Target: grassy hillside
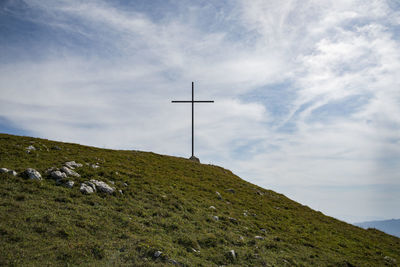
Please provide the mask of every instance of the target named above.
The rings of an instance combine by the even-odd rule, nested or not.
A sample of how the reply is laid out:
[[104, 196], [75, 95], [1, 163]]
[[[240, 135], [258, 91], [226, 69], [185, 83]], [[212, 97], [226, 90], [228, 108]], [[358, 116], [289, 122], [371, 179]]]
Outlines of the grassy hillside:
[[[144, 152], [110, 150], [32, 138], [0, 134], [0, 167], [16, 170], [19, 174], [28, 168], [34, 168], [44, 176], [42, 181], [31, 180], [9, 174], [0, 174], [0, 265], [27, 265], [44, 266], [48, 265], [145, 266], [179, 265], [184, 266], [301, 266], [376, 266], [395, 265], [400, 262], [400, 239], [376, 230], [365, 230], [326, 216], [270, 190], [266, 190], [244, 181], [227, 170], [216, 166], [199, 164], [185, 159]], [[65, 162], [73, 160], [84, 165], [75, 169], [82, 177], [71, 179], [76, 182], [72, 189], [56, 184], [55, 180], [45, 177], [44, 172], [51, 167], [62, 167]], [[124, 192], [83, 194], [79, 191], [80, 183], [91, 179], [101, 180]], [[37, 149], [27, 153], [26, 148], [31, 145]], [[94, 169], [91, 165], [97, 163], [99, 167]]]

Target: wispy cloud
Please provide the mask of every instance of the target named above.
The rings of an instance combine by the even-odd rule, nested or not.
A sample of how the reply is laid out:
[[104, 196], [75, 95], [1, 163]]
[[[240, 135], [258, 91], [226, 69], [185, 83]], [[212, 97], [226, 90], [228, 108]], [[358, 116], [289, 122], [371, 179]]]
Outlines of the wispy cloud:
[[[347, 210], [329, 205], [338, 195], [337, 186], [364, 188], [376, 184], [387, 186], [399, 184], [400, 134], [400, 58], [398, 33], [400, 28], [399, 5], [394, 1], [262, 1], [234, 1], [224, 4], [182, 1], [167, 1], [155, 5], [138, 1], [124, 4], [97, 0], [85, 1], [3, 1], [0, 12], [3, 23], [0, 34], [8, 36], [0, 44], [2, 48], [0, 68], [0, 115], [28, 132], [41, 137], [107, 147], [148, 150], [187, 157], [190, 146], [189, 108], [184, 105], [171, 105], [169, 100], [190, 98], [190, 81], [195, 80], [197, 98], [214, 99], [217, 103], [196, 106], [197, 152], [203, 161], [228, 167], [246, 179], [266, 187], [275, 189], [306, 203], [331, 215], [350, 220], [356, 216], [358, 220], [371, 214], [371, 209], [348, 205]], [[393, 209], [378, 216], [395, 216]], [[308, 192], [321, 189], [328, 196]], [[341, 195], [347, 202], [352, 197], [350, 193]], [[377, 197], [378, 206], [388, 205]], [[359, 190], [359, 196], [372, 192]], [[331, 185], [332, 191], [322, 189]]]

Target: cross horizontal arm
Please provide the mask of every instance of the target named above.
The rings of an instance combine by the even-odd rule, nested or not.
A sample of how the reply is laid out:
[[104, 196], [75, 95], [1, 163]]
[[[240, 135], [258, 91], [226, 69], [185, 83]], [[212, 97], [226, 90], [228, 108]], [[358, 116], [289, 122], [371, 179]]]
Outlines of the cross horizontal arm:
[[170, 101], [173, 103], [193, 103], [191, 102], [196, 103], [214, 103], [214, 101], [201, 101], [195, 100], [197, 101]]

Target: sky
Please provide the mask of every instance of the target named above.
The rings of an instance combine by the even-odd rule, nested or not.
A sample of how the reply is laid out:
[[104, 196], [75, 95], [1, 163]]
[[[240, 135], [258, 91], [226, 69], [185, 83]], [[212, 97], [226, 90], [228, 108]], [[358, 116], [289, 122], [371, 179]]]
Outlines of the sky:
[[284, 194], [294, 200], [330, 216], [352, 223], [361, 221], [400, 218], [400, 2], [396, 0], [301, 0], [233, 0], [229, 1], [149, 0], [124, 1], [120, 0], [1, 0], [0, 5], [0, 132], [30, 136], [107, 148], [150, 151], [187, 158], [191, 153], [191, 105], [171, 104], [171, 100], [189, 100], [191, 96], [191, 81], [195, 82], [195, 98], [199, 100], [215, 100], [214, 104], [198, 104], [195, 108], [195, 153], [203, 163], [223, 166], [247, 181]]

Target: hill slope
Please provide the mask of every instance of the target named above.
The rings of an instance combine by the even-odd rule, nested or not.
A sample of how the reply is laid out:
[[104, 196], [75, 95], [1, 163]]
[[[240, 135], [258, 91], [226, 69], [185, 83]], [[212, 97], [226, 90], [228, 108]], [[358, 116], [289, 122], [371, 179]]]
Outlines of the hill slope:
[[[365, 230], [326, 216], [270, 190], [266, 190], [244, 181], [227, 170], [216, 166], [199, 164], [185, 159], [135, 151], [116, 151], [33, 138], [0, 134], [0, 167], [16, 170], [19, 174], [28, 168], [36, 168], [44, 177], [43, 181], [33, 180], [7, 174], [0, 174], [0, 265], [95, 265], [160, 266], [177, 264], [183, 266], [217, 266], [221, 265], [254, 266], [290, 265], [295, 266], [315, 265], [330, 266], [374, 266], [393, 265], [400, 261], [400, 239], [375, 230]], [[52, 179], [46, 178], [44, 174], [49, 167], [61, 168], [67, 161], [75, 161], [84, 165], [75, 169], [82, 177], [74, 177], [75, 184], [71, 189], [58, 184]], [[124, 192], [83, 194], [79, 191], [80, 184], [91, 179], [101, 180]], [[32, 145], [35, 149], [27, 153], [26, 148]]]
[[391, 219], [391, 220], [371, 221], [356, 223], [354, 225], [361, 227], [365, 229], [369, 228], [373, 228], [378, 229], [384, 232], [395, 236], [400, 237], [400, 219]]

